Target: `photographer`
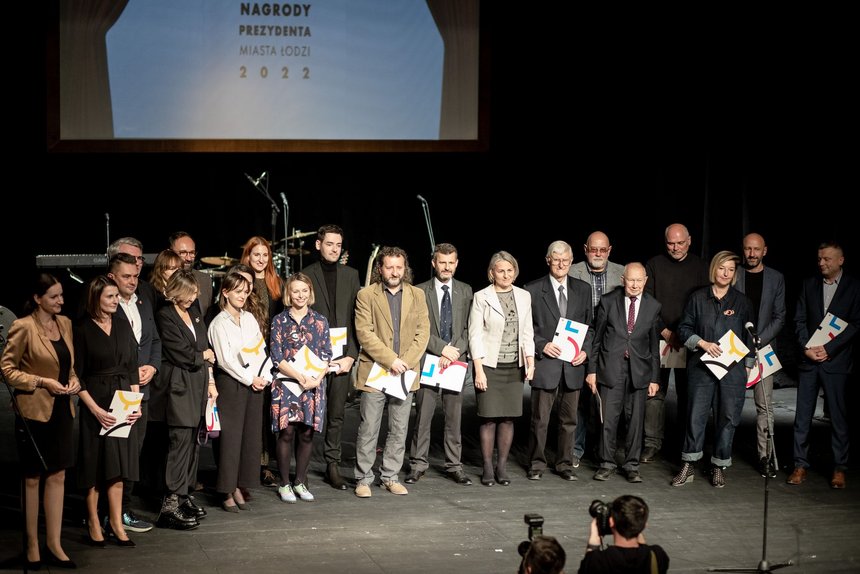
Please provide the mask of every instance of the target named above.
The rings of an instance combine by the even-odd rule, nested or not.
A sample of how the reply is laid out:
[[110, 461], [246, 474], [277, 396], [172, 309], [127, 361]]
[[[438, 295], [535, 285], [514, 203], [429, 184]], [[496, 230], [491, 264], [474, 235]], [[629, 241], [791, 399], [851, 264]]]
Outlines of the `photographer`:
[[[662, 574], [668, 571], [669, 557], [661, 547], [646, 545], [643, 533], [648, 517], [648, 506], [640, 497], [629, 495], [625, 495], [615, 499], [610, 506], [595, 500], [589, 511], [593, 518], [586, 552], [580, 564], [579, 573], [599, 573]], [[615, 545], [602, 549], [602, 536], [612, 534]]]
[[550, 536], [536, 536], [531, 542], [523, 557], [519, 572], [521, 574], [564, 574], [563, 570], [566, 559], [566, 554], [564, 550], [555, 538]]

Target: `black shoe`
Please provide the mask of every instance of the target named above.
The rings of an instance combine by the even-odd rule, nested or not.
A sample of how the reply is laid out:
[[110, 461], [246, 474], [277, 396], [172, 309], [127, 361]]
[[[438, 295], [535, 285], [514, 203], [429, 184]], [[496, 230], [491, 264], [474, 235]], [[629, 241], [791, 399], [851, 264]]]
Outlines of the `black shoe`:
[[62, 560], [57, 557], [50, 549], [46, 547], [45, 552], [47, 556], [44, 562], [50, 566], [55, 566], [60, 568], [71, 569], [76, 569], [77, 567], [76, 563], [70, 559]]
[[659, 449], [650, 446], [644, 448], [640, 457], [640, 463], [649, 463], [654, 461], [658, 453]]
[[337, 462], [332, 462], [328, 464], [326, 474], [326, 481], [334, 488], [338, 490], [347, 490], [348, 486], [346, 482], [340, 474]]
[[481, 483], [485, 486], [491, 487], [495, 484], [494, 475], [493, 471], [487, 471], [485, 470], [482, 476]]
[[630, 470], [625, 473], [628, 483], [641, 483], [643, 480], [638, 470]]
[[538, 470], [529, 470], [527, 474], [527, 478], [530, 480], [540, 480], [542, 476], [542, 471]]
[[205, 509], [197, 505], [191, 497], [189, 497], [181, 504], [179, 508], [184, 515], [196, 518], [198, 521], [206, 517], [208, 513]]
[[765, 457], [761, 457], [759, 465], [759, 471], [762, 477], [772, 478], [776, 478], [777, 475], [775, 467], [769, 459]]
[[465, 486], [473, 485], [471, 480], [462, 470], [458, 470], [453, 472], [448, 473], [449, 477], [453, 480], [458, 484]]
[[22, 558], [24, 562], [28, 571], [37, 571], [41, 569], [42, 564], [42, 560], [31, 561], [27, 560], [26, 555]]
[[609, 480], [614, 473], [614, 469], [607, 468], [601, 467], [594, 473], [593, 479], [599, 481], [605, 481]]
[[556, 472], [561, 478], [567, 481], [574, 481], [578, 480], [577, 476], [572, 469], [567, 469]]
[[499, 472], [501, 471], [497, 468], [495, 472], [495, 478], [497, 483], [502, 486], [508, 486], [512, 483], [505, 471]]
[[424, 476], [425, 471], [412, 470], [408, 475], [404, 481], [405, 483], [410, 484], [415, 484], [420, 478]]
[[265, 467], [261, 472], [261, 476], [260, 480], [262, 485], [268, 487], [278, 487], [278, 482], [272, 471]]
[[159, 528], [169, 528], [179, 530], [189, 530], [197, 528], [199, 526], [199, 522], [192, 517], [188, 517], [181, 512], [179, 508], [177, 508], [169, 512], [162, 511], [159, 515], [155, 525]]

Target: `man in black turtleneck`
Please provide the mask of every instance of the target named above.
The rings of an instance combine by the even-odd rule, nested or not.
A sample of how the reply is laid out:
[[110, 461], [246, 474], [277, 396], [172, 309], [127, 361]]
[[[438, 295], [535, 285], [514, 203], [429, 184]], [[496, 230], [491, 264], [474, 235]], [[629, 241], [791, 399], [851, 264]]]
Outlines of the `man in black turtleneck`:
[[347, 327], [347, 343], [344, 355], [331, 361], [339, 365], [339, 370], [330, 376], [327, 385], [327, 406], [325, 428], [324, 453], [327, 464], [326, 481], [334, 488], [345, 491], [348, 486], [338, 470], [341, 459], [341, 438], [347, 397], [349, 390], [351, 368], [358, 354], [358, 347], [354, 330], [354, 311], [356, 296], [361, 286], [357, 270], [340, 263], [344, 232], [339, 226], [330, 224], [319, 228], [315, 245], [321, 259], [302, 270], [312, 281], [316, 297], [312, 308], [326, 317], [331, 328]]

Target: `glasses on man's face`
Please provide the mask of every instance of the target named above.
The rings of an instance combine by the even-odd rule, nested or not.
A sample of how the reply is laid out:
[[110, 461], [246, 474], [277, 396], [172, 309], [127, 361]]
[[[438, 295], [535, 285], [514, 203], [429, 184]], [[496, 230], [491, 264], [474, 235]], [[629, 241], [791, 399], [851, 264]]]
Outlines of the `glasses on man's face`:
[[145, 257], [141, 255], [142, 256], [135, 256], [135, 258], [138, 262], [143, 263], [145, 263]]
[[571, 259], [567, 258], [563, 259], [555, 258], [550, 258], [550, 261], [552, 265], [563, 266], [567, 266], [571, 264]]
[[197, 250], [189, 251], [183, 250], [178, 252], [178, 256], [179, 255], [184, 258], [185, 257], [189, 256], [191, 257], [195, 257], [197, 252], [195, 251]]
[[587, 252], [594, 255], [601, 254], [605, 255], [609, 252], [609, 248], [603, 247], [587, 247]]

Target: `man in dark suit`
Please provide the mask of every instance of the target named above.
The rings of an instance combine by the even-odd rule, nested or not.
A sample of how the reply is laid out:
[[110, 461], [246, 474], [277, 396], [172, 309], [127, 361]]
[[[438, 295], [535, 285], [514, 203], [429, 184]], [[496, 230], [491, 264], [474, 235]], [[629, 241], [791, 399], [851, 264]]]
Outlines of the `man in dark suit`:
[[[430, 337], [426, 352], [440, 357], [439, 368], [446, 368], [454, 361], [466, 362], [468, 346], [468, 320], [473, 294], [471, 286], [453, 279], [458, 263], [458, 253], [456, 247], [449, 243], [441, 243], [436, 245], [431, 263], [434, 271], [434, 278], [416, 286], [426, 294], [430, 323]], [[473, 484], [462, 469], [461, 458], [462, 449], [461, 430], [462, 392], [421, 386], [416, 394], [416, 416], [410, 450], [410, 472], [404, 482], [414, 485], [429, 468], [428, 457], [430, 442], [431, 425], [437, 402], [441, 399], [445, 421], [444, 448], [446, 460], [445, 467], [448, 476], [457, 483], [465, 486]]]
[[603, 410], [603, 425], [600, 449], [601, 466], [594, 475], [594, 480], [608, 480], [616, 469], [616, 439], [619, 420], [623, 411], [627, 423], [626, 452], [623, 468], [630, 483], [641, 482], [639, 466], [644, 430], [644, 419], [646, 396], [653, 396], [659, 388], [660, 363], [658, 323], [662, 306], [654, 297], [643, 293], [647, 278], [644, 266], [637, 262], [625, 266], [622, 279], [624, 288], [603, 296], [598, 309], [595, 327], [595, 336], [586, 381], [593, 392], [601, 397]]
[[[821, 275], [804, 280], [799, 296], [795, 316], [797, 340], [803, 350], [802, 360], [800, 364], [794, 428], [794, 470], [787, 480], [788, 484], [798, 485], [805, 481], [810, 464], [808, 454], [810, 428], [817, 401], [819, 385], [823, 387], [831, 419], [831, 444], [834, 468], [830, 486], [837, 489], [845, 488], [845, 479], [849, 450], [849, 436], [847, 416], [847, 386], [853, 367], [854, 339], [860, 325], [860, 281], [843, 273], [844, 255], [841, 245], [832, 241], [819, 244], [817, 259]], [[828, 312], [847, 323], [838, 335], [830, 339], [826, 344], [807, 347], [810, 338]]]
[[323, 225], [318, 229], [315, 245], [321, 259], [302, 270], [311, 279], [316, 297], [312, 308], [327, 318], [330, 328], [346, 327], [347, 335], [345, 353], [331, 362], [340, 368], [327, 379], [327, 403], [324, 445], [324, 455], [327, 463], [326, 480], [334, 489], [347, 490], [347, 484], [340, 473], [342, 431], [346, 404], [350, 383], [350, 372], [359, 351], [354, 329], [354, 311], [356, 295], [361, 287], [357, 270], [340, 263], [344, 236], [343, 231], [338, 225]]
[[[138, 443], [134, 446], [133, 455], [140, 456], [147, 429], [150, 391], [150, 384], [157, 374], [161, 364], [161, 341], [155, 322], [153, 308], [148, 298], [137, 294], [140, 285], [138, 261], [135, 256], [120, 252], [110, 258], [108, 276], [116, 281], [119, 292], [119, 303], [116, 314], [117, 318], [124, 318], [130, 322], [138, 347], [138, 357], [140, 390], [143, 394], [140, 417], [136, 422], [137, 432], [134, 436]], [[122, 519], [125, 528], [134, 532], [147, 532], [153, 528], [152, 524], [138, 517], [131, 508], [131, 494], [135, 481], [125, 480], [123, 485], [122, 508]]]
[[[784, 326], [786, 317], [784, 277], [782, 273], [763, 264], [763, 258], [768, 253], [764, 238], [760, 234], [750, 233], [743, 238], [744, 267], [737, 273], [736, 289], [747, 295], [756, 311], [756, 328], [760, 339], [759, 348], [769, 345], [776, 351], [776, 338]], [[776, 478], [776, 469], [769, 439], [768, 429], [773, 433], [773, 408], [772, 404], [773, 382], [773, 374], [756, 383], [754, 390], [754, 398], [757, 415], [757, 447], [760, 464], [760, 472], [763, 477]]]
[[[585, 373], [584, 363], [591, 351], [593, 312], [591, 297], [591, 285], [567, 275], [573, 258], [571, 246], [563, 241], [555, 241], [548, 247], [546, 259], [550, 271], [547, 276], [529, 283], [524, 287], [531, 295], [536, 357], [535, 376], [531, 382], [531, 414], [528, 479], [539, 480], [547, 466], [545, 447], [547, 431], [554, 402], [558, 399], [558, 437], [555, 470], [564, 480], [577, 480], [573, 464], [573, 452], [574, 434], [577, 422], [577, 407]], [[590, 325], [579, 354], [570, 363], [559, 359], [561, 348], [552, 342], [561, 317]]]

